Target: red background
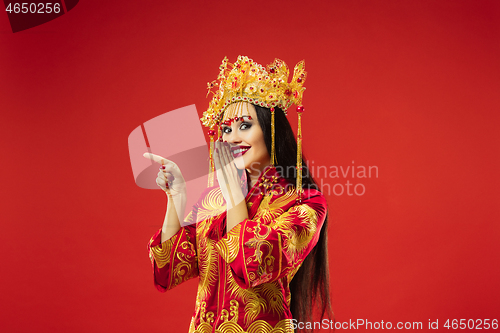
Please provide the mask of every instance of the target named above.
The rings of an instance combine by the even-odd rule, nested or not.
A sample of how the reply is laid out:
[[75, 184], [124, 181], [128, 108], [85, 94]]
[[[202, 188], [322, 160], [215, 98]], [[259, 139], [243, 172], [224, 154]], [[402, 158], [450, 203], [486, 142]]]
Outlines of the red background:
[[[457, 319], [499, 319], [500, 302], [499, 213], [500, 1], [211, 1], [84, 1], [56, 20], [19, 33], [12, 34], [6, 14], [0, 14], [1, 210], [0, 330], [4, 332], [186, 332], [194, 307], [197, 280], [193, 280], [163, 295], [155, 290], [146, 244], [162, 223], [165, 205], [163, 192], [143, 190], [134, 184], [127, 148], [127, 135], [141, 123], [167, 111], [195, 103], [200, 113], [207, 107], [206, 83], [216, 78], [220, 62], [225, 55], [233, 62], [240, 53], [266, 65], [278, 56], [291, 66], [305, 58], [308, 73], [303, 131], [305, 155], [318, 166], [378, 166], [379, 178], [349, 180], [366, 185], [364, 196], [329, 195], [331, 294], [337, 320], [418, 321]], [[331, 184], [346, 183], [346, 179], [324, 179]], [[295, 128], [296, 115], [290, 111], [289, 118]]]

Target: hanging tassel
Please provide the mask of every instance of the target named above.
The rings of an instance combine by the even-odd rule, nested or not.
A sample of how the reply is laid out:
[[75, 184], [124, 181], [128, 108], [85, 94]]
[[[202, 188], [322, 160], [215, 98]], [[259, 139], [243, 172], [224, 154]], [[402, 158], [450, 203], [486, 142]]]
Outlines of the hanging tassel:
[[275, 149], [275, 109], [273, 108], [270, 109], [271, 113], [271, 132], [272, 138], [271, 157], [271, 165], [274, 166], [275, 166], [276, 162]]
[[302, 105], [298, 106], [297, 107], [298, 121], [297, 142], [297, 168], [296, 189], [298, 197], [298, 201], [301, 202], [303, 189], [302, 188], [302, 145], [301, 122], [301, 117], [304, 110], [304, 108]]
[[210, 138], [210, 142], [209, 163], [209, 169], [208, 182], [207, 186], [210, 187], [214, 186], [215, 169], [214, 158], [213, 160], [214, 145], [214, 141], [215, 131], [213, 130], [209, 130], [208, 133]]

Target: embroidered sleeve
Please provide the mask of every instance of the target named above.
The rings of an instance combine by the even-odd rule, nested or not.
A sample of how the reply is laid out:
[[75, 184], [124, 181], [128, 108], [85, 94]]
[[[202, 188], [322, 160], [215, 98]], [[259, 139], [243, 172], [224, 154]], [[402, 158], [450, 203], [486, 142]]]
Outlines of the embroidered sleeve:
[[235, 279], [242, 288], [254, 287], [260, 284], [280, 279], [286, 276], [291, 280], [305, 258], [316, 245], [327, 211], [326, 200], [320, 192], [315, 191], [314, 195], [310, 196], [300, 204], [295, 204], [278, 216], [272, 216], [267, 223], [245, 219], [217, 243], [216, 248], [223, 259], [230, 264]]
[[241, 223], [231, 229], [229, 233], [220, 241], [216, 243], [215, 247], [218, 252], [227, 263], [231, 263], [235, 260], [237, 255], [239, 251], [239, 242], [241, 226]]
[[[198, 275], [198, 270], [196, 246], [196, 224], [190, 224], [181, 228], [174, 236], [162, 243], [161, 242], [161, 229], [152, 237], [148, 245], [149, 255], [152, 263], [154, 275], [154, 284], [158, 290], [164, 292]], [[186, 221], [193, 217], [191, 212]]]

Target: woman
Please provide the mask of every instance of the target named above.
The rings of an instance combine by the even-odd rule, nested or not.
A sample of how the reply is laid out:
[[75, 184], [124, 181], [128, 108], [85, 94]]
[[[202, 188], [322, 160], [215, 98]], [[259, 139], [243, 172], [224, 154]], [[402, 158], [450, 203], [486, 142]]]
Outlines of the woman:
[[[292, 83], [287, 83], [288, 69], [282, 61], [277, 60], [265, 69], [248, 58], [240, 56], [230, 70], [226, 58], [223, 62], [217, 82], [209, 84], [209, 88], [218, 87], [210, 106], [202, 119], [205, 125], [214, 128], [214, 124], [218, 125], [220, 142], [216, 142], [212, 158], [217, 177], [217, 184], [204, 192], [185, 220], [186, 225], [181, 227], [179, 216], [183, 217], [186, 196], [184, 180], [178, 167], [172, 162], [152, 154], [144, 154], [162, 165], [156, 182], [168, 195], [167, 210], [163, 227], [151, 239], [149, 249], [154, 271], [154, 282], [159, 291], [165, 291], [195, 276], [200, 276], [195, 310], [189, 332], [293, 332], [293, 323], [311, 321], [311, 310], [316, 301], [320, 304], [319, 315], [330, 314], [327, 251], [327, 208], [324, 196], [318, 191], [302, 157], [300, 148], [301, 137], [299, 128], [298, 148], [292, 130], [282, 109], [293, 103], [300, 106], [305, 78], [303, 62], [296, 66]], [[298, 169], [293, 165], [298, 157]]]

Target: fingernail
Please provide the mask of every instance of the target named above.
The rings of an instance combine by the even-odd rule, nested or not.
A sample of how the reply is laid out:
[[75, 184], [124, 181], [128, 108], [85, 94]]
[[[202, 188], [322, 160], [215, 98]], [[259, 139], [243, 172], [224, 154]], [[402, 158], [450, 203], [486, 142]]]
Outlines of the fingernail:
[[218, 148], [215, 148], [215, 152], [218, 153]]

